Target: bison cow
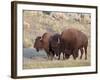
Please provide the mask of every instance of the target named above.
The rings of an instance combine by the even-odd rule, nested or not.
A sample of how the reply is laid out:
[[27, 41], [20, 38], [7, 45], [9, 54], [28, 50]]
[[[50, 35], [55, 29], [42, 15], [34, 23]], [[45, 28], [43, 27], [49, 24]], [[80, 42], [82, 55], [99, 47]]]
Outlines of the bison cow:
[[51, 54], [49, 50], [49, 40], [52, 35], [52, 33], [48, 33], [50, 32], [46, 33], [48, 32], [45, 33], [41, 36], [43, 37], [39, 36], [35, 39], [34, 48], [38, 51], [43, 49], [43, 51], [44, 49], [47, 54], [48, 58], [49, 58]]
[[[64, 44], [63, 44], [68, 51], [69, 49], [70, 53], [68, 53], [74, 56], [73, 57], [75, 60], [78, 56], [78, 52], [80, 49], [81, 53], [80, 59], [82, 59], [83, 51], [84, 48], [85, 52], [85, 59], [87, 59], [87, 52], [88, 40], [87, 36], [82, 32], [78, 30], [73, 28], [69, 28], [69, 29], [64, 30], [61, 35], [61, 38]], [[65, 56], [66, 58], [66, 53]], [[67, 52], [66, 50], [65, 52]], [[71, 55], [69, 55], [69, 56], [70, 56]], [[67, 57], [68, 57], [68, 56], [67, 55]]]

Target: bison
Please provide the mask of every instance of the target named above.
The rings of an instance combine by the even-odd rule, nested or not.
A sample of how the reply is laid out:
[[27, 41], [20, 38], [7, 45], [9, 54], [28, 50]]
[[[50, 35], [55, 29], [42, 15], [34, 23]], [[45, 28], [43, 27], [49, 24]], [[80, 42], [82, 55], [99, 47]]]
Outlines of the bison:
[[34, 49], [35, 47], [37, 51], [42, 50], [40, 49], [44, 49], [46, 52], [49, 59], [50, 55], [52, 60], [55, 55], [58, 56], [58, 61], [60, 58], [61, 53], [63, 53], [63, 59], [66, 59], [64, 58], [68, 59], [70, 56], [71, 54], [75, 60], [78, 56], [78, 52], [80, 49], [81, 53], [80, 59], [82, 59], [84, 49], [85, 51], [85, 59], [87, 59], [87, 51], [88, 41], [88, 37], [82, 32], [78, 30], [73, 28], [68, 28], [70, 29], [65, 29], [61, 34], [57, 34], [59, 33], [53, 35], [52, 33], [44, 33], [42, 37], [40, 36], [37, 37], [34, 44]]
[[[41, 36], [39, 36], [35, 39], [34, 48], [38, 51], [43, 49], [43, 51], [44, 49], [47, 54], [48, 58], [52, 55], [51, 54], [49, 50], [49, 40], [52, 35], [52, 33], [47, 32], [43, 34], [41, 38]], [[52, 54], [53, 54], [53, 53], [52, 52]]]
[[54, 34], [54, 35], [50, 37], [49, 46], [50, 52], [51, 50], [53, 54], [54, 52], [53, 56], [56, 54], [58, 57], [58, 61], [60, 58], [60, 54], [63, 53], [63, 59], [69, 59], [70, 55], [72, 55], [75, 60], [78, 56], [78, 52], [80, 49], [81, 53], [80, 59], [82, 59], [83, 53], [83, 48], [85, 51], [85, 59], [87, 59], [87, 53], [88, 39], [86, 35], [82, 32], [76, 29], [72, 28], [69, 29], [67, 29], [62, 32], [60, 36], [60, 34]]
[[[68, 51], [69, 49], [70, 53], [68, 53], [74, 56], [73, 57], [75, 60], [78, 56], [78, 52], [80, 48], [81, 54], [80, 59], [82, 59], [83, 51], [84, 48], [85, 52], [85, 59], [87, 59], [87, 51], [88, 41], [88, 37], [82, 32], [78, 30], [73, 28], [71, 28], [64, 30], [61, 34], [61, 39], [62, 39], [64, 44], [63, 44]], [[66, 58], [66, 55], [65, 56]], [[70, 56], [71, 55], [69, 55], [69, 56]], [[68, 56], [67, 55], [67, 57], [68, 57]]]
[[60, 56], [62, 52], [63, 54], [63, 59], [65, 59], [65, 56], [67, 60], [71, 54], [71, 51], [66, 48], [63, 41], [62, 42], [61, 35], [57, 33], [55, 34], [50, 37], [49, 44], [49, 52], [50, 50], [53, 54], [52, 57], [53, 59], [54, 55], [58, 56], [58, 60], [60, 60]]
[[60, 37], [61, 35], [57, 33], [53, 35], [52, 35], [49, 40], [49, 52], [50, 50], [52, 54], [53, 52], [52, 59], [55, 55], [58, 56], [58, 61], [60, 59], [60, 55], [62, 51], [61, 49], [61, 45], [60, 41], [61, 41]]

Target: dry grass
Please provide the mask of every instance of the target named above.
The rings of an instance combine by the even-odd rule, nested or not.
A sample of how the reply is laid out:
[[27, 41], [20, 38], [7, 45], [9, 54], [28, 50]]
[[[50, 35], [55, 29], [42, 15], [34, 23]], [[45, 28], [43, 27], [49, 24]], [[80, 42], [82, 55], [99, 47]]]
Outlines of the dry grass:
[[[24, 63], [23, 61], [24, 65], [23, 63], [23, 69], [30, 69], [43, 68], [50, 68], [63, 67], [77, 67], [86, 66], [90, 66], [91, 64], [90, 60], [91, 62], [91, 60], [89, 52], [90, 52], [88, 48], [88, 58], [89, 59], [85, 60], [85, 55], [84, 53], [82, 59], [81, 59], [78, 57], [75, 61], [72, 56], [67, 60], [63, 60], [61, 55], [61, 60], [57, 60], [55, 59], [51, 61], [51, 60], [39, 58], [40, 59], [32, 59], [32, 58], [27, 60], [26, 62], [24, 58]], [[79, 51], [79, 53], [80, 53], [80, 52]], [[80, 57], [80, 54], [79, 55]]]
[[56, 60], [50, 61], [51, 60], [45, 61], [38, 61], [34, 60], [34, 61], [27, 63], [29, 64], [24, 64], [23, 68], [26, 69], [40, 68], [50, 68], [63, 67], [76, 67], [85, 66], [89, 66], [90, 64], [89, 60], [76, 60], [70, 59], [72, 60], [58, 60], [60, 61]]
[[[30, 11], [25, 11], [23, 15], [24, 15], [24, 23], [25, 21], [24, 26], [24, 47], [28, 47], [26, 48], [32, 47], [36, 37], [39, 36], [40, 36], [45, 32], [49, 31], [52, 32], [56, 32], [60, 33], [65, 29], [71, 27], [73, 27], [80, 30], [85, 33], [88, 37], [89, 42], [88, 47], [88, 59], [86, 60], [85, 61], [84, 56], [83, 54], [83, 59], [81, 60], [78, 58], [77, 60], [73, 60], [72, 56], [69, 60], [55, 60], [51, 61], [46, 59], [45, 60], [27, 59], [29, 60], [24, 59], [23, 62], [23, 68], [26, 69], [41, 68], [47, 68], [62, 67], [73, 67], [86, 66], [90, 66], [91, 64], [91, 53], [90, 51], [91, 47], [90, 42], [91, 44], [90, 36], [91, 38], [91, 31], [90, 33], [91, 27], [91, 23], [86, 23], [89, 22], [90, 22], [91, 18], [89, 19], [86, 18], [91, 15], [89, 14], [87, 14], [84, 19], [80, 22], [73, 19], [74, 17], [75, 19], [75, 14], [69, 13], [73, 16], [72, 17], [68, 15], [68, 13], [63, 14], [64, 18], [59, 18], [59, 14], [57, 17], [57, 19], [49, 15], [47, 15], [41, 12], [42, 11], [38, 12], [32, 11], [28, 12]], [[30, 24], [25, 26], [25, 23]], [[80, 13], [79, 15], [81, 15]]]

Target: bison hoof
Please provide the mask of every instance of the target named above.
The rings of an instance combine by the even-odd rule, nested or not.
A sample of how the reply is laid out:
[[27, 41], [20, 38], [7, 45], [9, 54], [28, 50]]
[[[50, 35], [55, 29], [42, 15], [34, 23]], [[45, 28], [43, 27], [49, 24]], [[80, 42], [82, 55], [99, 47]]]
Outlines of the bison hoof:
[[65, 58], [62, 59], [65, 60]]
[[76, 60], [76, 57], [74, 57], [74, 60]]
[[82, 59], [82, 57], [79, 58]]
[[85, 60], [87, 60], [87, 57], [85, 57]]
[[60, 60], [60, 58], [57, 59]]

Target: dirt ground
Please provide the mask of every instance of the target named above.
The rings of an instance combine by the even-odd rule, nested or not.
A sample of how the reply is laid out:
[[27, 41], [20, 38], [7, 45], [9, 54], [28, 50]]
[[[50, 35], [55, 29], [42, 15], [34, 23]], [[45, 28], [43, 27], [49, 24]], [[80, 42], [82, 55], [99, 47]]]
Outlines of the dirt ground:
[[63, 60], [62, 58], [62, 54], [61, 57], [61, 59], [59, 60], [56, 59], [56, 57], [52, 60], [48, 60], [46, 55], [45, 54], [47, 53], [43, 52], [38, 52], [40, 53], [36, 52], [34, 51], [36, 50], [26, 48], [24, 49], [25, 53], [24, 51], [23, 65], [23, 69], [29, 69], [44, 68], [49, 68], [64, 67], [77, 67], [86, 66], [90, 66], [91, 65], [90, 60], [89, 48], [88, 51], [88, 58], [89, 59], [85, 60], [85, 55], [84, 53], [82, 59], [78, 58], [80, 57], [80, 53], [79, 51], [79, 56], [75, 61], [72, 56], [67, 60]]

